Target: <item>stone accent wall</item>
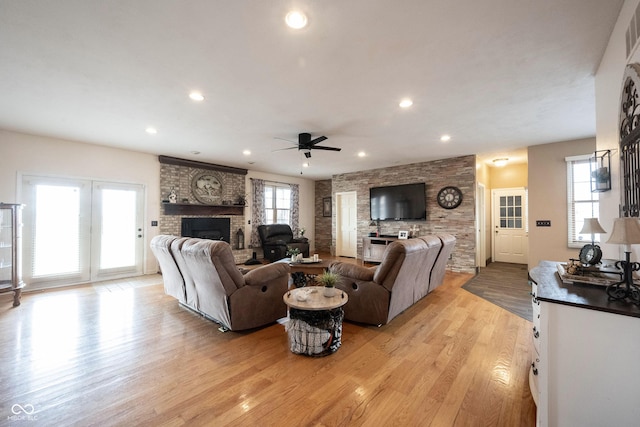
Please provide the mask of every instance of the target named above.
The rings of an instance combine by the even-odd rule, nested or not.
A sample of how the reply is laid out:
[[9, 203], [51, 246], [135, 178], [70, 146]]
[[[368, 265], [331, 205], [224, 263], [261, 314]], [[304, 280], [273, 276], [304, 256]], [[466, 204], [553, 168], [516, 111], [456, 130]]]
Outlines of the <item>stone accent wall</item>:
[[315, 250], [319, 252], [325, 252], [332, 253], [332, 217], [323, 217], [323, 199], [327, 197], [332, 197], [332, 181], [330, 180], [315, 181]]
[[[376, 231], [370, 224], [369, 189], [377, 186], [405, 184], [419, 182], [426, 182], [427, 221], [381, 221], [381, 234], [397, 234], [399, 230], [409, 230], [414, 225], [419, 226], [419, 235], [438, 233], [448, 233], [454, 235], [457, 240], [455, 248], [448, 266], [450, 270], [475, 274], [476, 263], [475, 258], [476, 245], [475, 236], [475, 155], [455, 158], [336, 175], [332, 176], [331, 187], [332, 196], [340, 192], [357, 191], [358, 226], [358, 258], [363, 259], [362, 237]], [[461, 189], [464, 199], [459, 207], [451, 210], [444, 209], [439, 206], [436, 199], [440, 189], [446, 186], [455, 186]], [[321, 204], [322, 193], [327, 191], [327, 184], [320, 181], [316, 186], [316, 195]], [[321, 207], [318, 217], [318, 209], [316, 204], [316, 238], [325, 231], [318, 227], [322, 218]], [[332, 218], [331, 231], [336, 229], [335, 211]], [[332, 232], [331, 246], [335, 248], [335, 236]]]
[[[160, 193], [163, 200], [167, 198], [172, 189], [176, 191], [178, 198], [178, 203], [193, 204], [202, 204], [192, 195], [191, 186], [193, 177], [205, 172], [218, 178], [222, 185], [222, 195], [220, 204], [232, 204], [237, 201], [239, 196], [245, 196], [245, 176], [239, 174], [195, 168], [169, 164], [161, 164], [160, 173]], [[251, 258], [252, 250], [247, 248], [249, 243], [249, 236], [245, 235], [245, 250], [236, 250], [236, 234], [239, 228], [244, 229], [245, 215], [213, 215], [209, 217], [230, 218], [231, 242], [236, 263], [242, 263]], [[159, 234], [181, 235], [181, 218], [186, 217], [206, 217], [202, 215], [165, 215], [161, 206], [159, 222]]]

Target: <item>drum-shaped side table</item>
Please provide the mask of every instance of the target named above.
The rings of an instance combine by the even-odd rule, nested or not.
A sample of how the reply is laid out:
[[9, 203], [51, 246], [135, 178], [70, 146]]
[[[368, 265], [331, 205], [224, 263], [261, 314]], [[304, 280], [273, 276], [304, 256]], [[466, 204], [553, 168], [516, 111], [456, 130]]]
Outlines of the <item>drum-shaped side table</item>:
[[347, 294], [337, 289], [334, 297], [324, 297], [323, 287], [312, 286], [301, 288], [293, 289], [284, 294], [283, 299], [289, 308], [289, 321], [286, 327], [290, 349], [293, 353], [314, 356], [324, 356], [334, 353], [341, 346], [342, 324], [344, 313], [342, 307], [348, 300]]

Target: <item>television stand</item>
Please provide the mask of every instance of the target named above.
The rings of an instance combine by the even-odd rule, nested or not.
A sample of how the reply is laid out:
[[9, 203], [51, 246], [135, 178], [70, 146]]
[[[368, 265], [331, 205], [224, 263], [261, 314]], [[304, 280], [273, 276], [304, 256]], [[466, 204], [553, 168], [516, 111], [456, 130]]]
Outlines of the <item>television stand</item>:
[[372, 262], [379, 263], [382, 261], [382, 257], [386, 249], [387, 245], [399, 239], [396, 236], [383, 235], [379, 237], [363, 237], [363, 258], [364, 262]]

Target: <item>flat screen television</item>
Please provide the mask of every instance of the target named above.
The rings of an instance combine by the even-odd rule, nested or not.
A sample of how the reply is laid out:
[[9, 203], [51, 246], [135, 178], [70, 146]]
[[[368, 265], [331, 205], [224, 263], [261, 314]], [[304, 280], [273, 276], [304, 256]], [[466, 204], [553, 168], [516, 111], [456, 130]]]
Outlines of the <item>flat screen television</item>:
[[425, 183], [413, 183], [408, 184], [370, 188], [370, 215], [372, 220], [426, 220], [426, 204]]

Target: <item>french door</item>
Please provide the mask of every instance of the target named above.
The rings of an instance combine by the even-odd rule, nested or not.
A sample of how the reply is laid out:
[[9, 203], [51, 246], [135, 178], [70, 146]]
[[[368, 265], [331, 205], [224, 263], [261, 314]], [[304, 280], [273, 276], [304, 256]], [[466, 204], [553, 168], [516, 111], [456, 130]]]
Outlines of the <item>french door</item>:
[[40, 288], [142, 274], [144, 245], [143, 232], [144, 187], [140, 185], [73, 179], [30, 176], [24, 175], [22, 181], [23, 202], [26, 206], [24, 212], [24, 278], [31, 287]]

